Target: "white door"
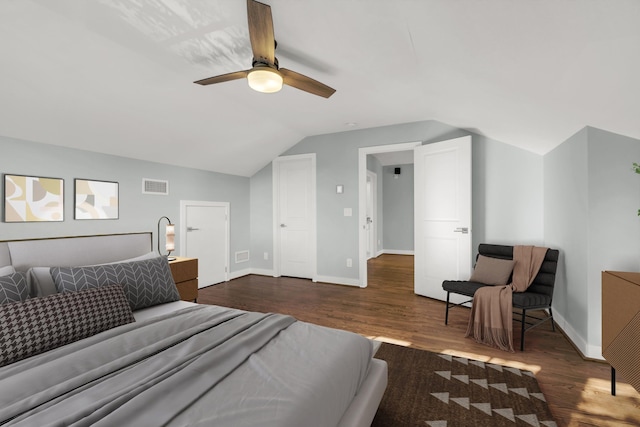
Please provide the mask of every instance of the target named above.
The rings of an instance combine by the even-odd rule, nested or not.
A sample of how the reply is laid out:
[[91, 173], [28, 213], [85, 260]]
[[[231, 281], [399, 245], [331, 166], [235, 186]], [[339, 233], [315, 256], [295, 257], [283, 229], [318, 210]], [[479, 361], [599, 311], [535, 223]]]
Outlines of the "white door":
[[274, 160], [274, 185], [276, 202], [274, 202], [275, 237], [276, 275], [315, 279], [316, 252], [315, 245], [315, 155], [300, 155], [296, 156], [284, 156]]
[[183, 256], [198, 259], [198, 288], [222, 282], [227, 281], [229, 244], [228, 221], [229, 203], [199, 202], [181, 202], [181, 217], [183, 226], [181, 234], [184, 238], [184, 245], [181, 241], [181, 247], [184, 248]]
[[470, 277], [472, 261], [471, 230], [471, 136], [423, 145], [414, 149], [415, 187], [415, 293], [421, 295], [442, 300], [446, 300], [446, 293], [442, 288], [442, 281], [447, 280], [466, 280]]
[[366, 186], [367, 196], [367, 210], [366, 214], [367, 240], [367, 259], [370, 259], [376, 256], [377, 252], [377, 234], [376, 230], [377, 226], [377, 220], [376, 216], [377, 206], [377, 175], [373, 172], [367, 170], [367, 182]]

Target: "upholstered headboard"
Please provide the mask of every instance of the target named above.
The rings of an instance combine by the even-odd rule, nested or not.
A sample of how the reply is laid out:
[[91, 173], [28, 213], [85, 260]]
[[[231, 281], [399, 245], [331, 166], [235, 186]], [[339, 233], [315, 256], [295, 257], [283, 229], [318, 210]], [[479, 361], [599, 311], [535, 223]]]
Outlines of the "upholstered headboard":
[[39, 239], [7, 241], [0, 242], [0, 266], [12, 265], [16, 271], [26, 271], [31, 267], [77, 266], [107, 263], [136, 257], [152, 252], [152, 232], [147, 232], [133, 233]]

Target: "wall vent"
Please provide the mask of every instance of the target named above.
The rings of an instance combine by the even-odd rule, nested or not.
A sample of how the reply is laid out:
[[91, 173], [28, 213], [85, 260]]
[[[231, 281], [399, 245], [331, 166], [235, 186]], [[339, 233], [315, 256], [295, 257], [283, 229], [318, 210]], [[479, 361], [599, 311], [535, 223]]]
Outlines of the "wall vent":
[[235, 252], [235, 263], [238, 263], [245, 262], [249, 261], [249, 251], [247, 250], [243, 250], [245, 251], [241, 251]]
[[170, 194], [169, 193], [169, 182], [165, 180], [160, 180], [143, 178], [142, 183], [142, 194], [166, 195]]

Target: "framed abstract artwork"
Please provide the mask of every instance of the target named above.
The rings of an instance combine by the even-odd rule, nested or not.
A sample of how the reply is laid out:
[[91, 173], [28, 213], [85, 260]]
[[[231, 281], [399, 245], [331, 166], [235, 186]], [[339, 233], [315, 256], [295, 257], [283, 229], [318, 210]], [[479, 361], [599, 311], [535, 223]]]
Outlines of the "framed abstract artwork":
[[53, 178], [17, 175], [4, 174], [4, 222], [18, 223], [23, 222], [35, 222], [64, 221], [64, 180], [59, 178]]
[[75, 213], [74, 217], [76, 220], [91, 219], [119, 219], [119, 186], [118, 182], [101, 181], [82, 179], [75, 179]]

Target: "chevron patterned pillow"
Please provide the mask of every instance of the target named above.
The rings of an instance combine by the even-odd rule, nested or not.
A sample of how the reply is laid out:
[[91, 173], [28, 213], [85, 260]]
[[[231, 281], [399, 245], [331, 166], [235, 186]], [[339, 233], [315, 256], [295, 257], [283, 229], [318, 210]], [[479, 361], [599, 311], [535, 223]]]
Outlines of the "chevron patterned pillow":
[[26, 279], [26, 274], [21, 272], [17, 272], [6, 276], [0, 276], [0, 305], [15, 302], [21, 302], [26, 300], [28, 296], [28, 291]]
[[114, 284], [122, 285], [132, 310], [135, 310], [158, 304], [179, 300], [179, 295], [166, 257], [158, 257], [150, 259], [123, 263], [81, 267], [51, 267], [51, 274], [57, 289], [59, 293], [74, 292]]
[[25, 301], [0, 305], [0, 367], [82, 339], [112, 328], [135, 321], [128, 302], [120, 285], [113, 285], [84, 291], [65, 294], [56, 294], [45, 297], [32, 298]]

